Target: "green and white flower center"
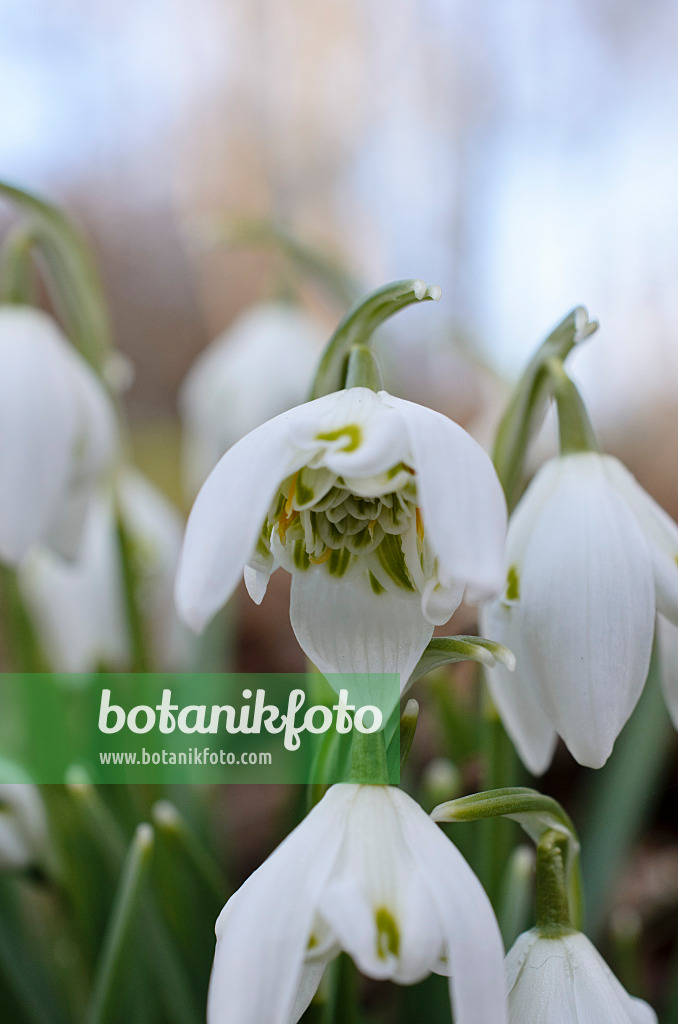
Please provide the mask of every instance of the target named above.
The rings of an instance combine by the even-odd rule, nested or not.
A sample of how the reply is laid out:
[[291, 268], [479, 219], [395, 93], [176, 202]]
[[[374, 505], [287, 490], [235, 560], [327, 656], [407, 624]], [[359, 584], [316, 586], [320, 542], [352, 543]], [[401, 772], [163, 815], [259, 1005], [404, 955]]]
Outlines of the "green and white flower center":
[[420, 562], [423, 551], [423, 526], [417, 503], [415, 470], [401, 463], [379, 476], [366, 479], [351, 479], [336, 475], [324, 467], [305, 467], [284, 481], [264, 523], [258, 549], [263, 558], [272, 551], [281, 563], [290, 569], [305, 570], [314, 565], [322, 565], [330, 575], [341, 576], [360, 558], [368, 558], [367, 565], [375, 570], [373, 585], [379, 591], [384, 573], [404, 589], [415, 590], [411, 571], [406, 562], [402, 540], [403, 535], [412, 533], [417, 537], [415, 550]]

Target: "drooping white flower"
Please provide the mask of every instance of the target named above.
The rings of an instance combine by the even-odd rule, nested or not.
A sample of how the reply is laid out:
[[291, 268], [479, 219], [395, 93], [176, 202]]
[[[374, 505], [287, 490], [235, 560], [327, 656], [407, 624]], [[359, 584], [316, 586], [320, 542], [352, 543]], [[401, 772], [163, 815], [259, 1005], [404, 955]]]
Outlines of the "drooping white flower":
[[141, 607], [147, 626], [153, 664], [165, 670], [180, 670], [187, 665], [190, 637], [176, 616], [172, 598], [172, 587], [182, 536], [182, 519], [170, 503], [143, 475], [130, 469], [118, 474], [115, 489], [107, 486], [92, 499], [86, 520], [82, 544], [75, 560], [65, 561], [43, 546], [34, 546], [19, 570], [19, 585], [36, 624], [38, 636], [52, 670], [85, 673], [103, 666], [122, 669], [130, 665], [131, 652], [115, 513], [116, 500], [132, 544]]
[[597, 768], [606, 762], [616, 738], [634, 708], [645, 682], [652, 648], [656, 610], [678, 623], [678, 528], [617, 459], [589, 452], [552, 459], [540, 469], [511, 518], [507, 541], [508, 571], [503, 595], [481, 614], [482, 631], [510, 648], [516, 656], [516, 671], [510, 675], [500, 665], [487, 671], [492, 696], [526, 766], [537, 775], [549, 765], [558, 733], [579, 763]]
[[216, 923], [217, 943], [208, 999], [208, 1024], [290, 1024], [297, 1021], [313, 997], [327, 963], [344, 949], [367, 976], [411, 985], [434, 971], [449, 976], [455, 1018], [462, 1024], [502, 1024], [506, 1018], [502, 945], [494, 915], [483, 888], [456, 848], [413, 800], [395, 787], [334, 785], [308, 816], [230, 899]]
[[568, 931], [557, 937], [545, 937], [535, 928], [519, 936], [506, 958], [507, 983], [509, 995], [509, 1024], [605, 1024], [656, 1024], [656, 1015], [647, 1003], [628, 994], [588, 938], [580, 932]]
[[184, 381], [178, 398], [183, 424], [183, 466], [187, 492], [193, 497], [222, 454], [242, 437], [270, 418], [296, 405], [304, 399], [325, 339], [323, 330], [300, 308], [285, 302], [261, 303], [245, 311], [197, 358]]
[[113, 458], [117, 436], [112, 404], [96, 375], [60, 332], [53, 320], [36, 308], [7, 306], [0, 308], [0, 494], [0, 560], [17, 566], [33, 542], [43, 541], [71, 558], [76, 551], [92, 488]]
[[176, 596], [180, 614], [194, 630], [200, 630], [231, 594], [243, 570], [250, 595], [258, 604], [263, 598], [271, 572], [280, 565], [292, 573], [291, 621], [300, 644], [321, 670], [398, 672], [406, 679], [431, 636], [434, 624], [447, 622], [466, 590], [470, 600], [486, 599], [501, 588], [506, 511], [503, 494], [489, 457], [461, 427], [439, 413], [381, 392], [355, 387], [317, 399], [274, 418], [247, 435], [224, 455], [201, 489], [189, 518], [177, 579]]
[[45, 808], [38, 788], [28, 780], [21, 769], [4, 759], [0, 759], [0, 772], [3, 778], [18, 780], [0, 784], [0, 870], [20, 870], [48, 863], [52, 857]]

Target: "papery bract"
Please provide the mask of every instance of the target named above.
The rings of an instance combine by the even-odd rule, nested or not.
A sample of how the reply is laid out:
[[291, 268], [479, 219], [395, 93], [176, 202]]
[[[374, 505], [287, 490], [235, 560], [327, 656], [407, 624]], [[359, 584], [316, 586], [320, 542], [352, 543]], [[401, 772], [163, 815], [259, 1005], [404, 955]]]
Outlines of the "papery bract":
[[328, 962], [343, 948], [364, 974], [411, 985], [433, 971], [450, 976], [451, 998], [459, 1024], [502, 1024], [506, 1017], [501, 940], [491, 906], [477, 878], [450, 841], [411, 798], [395, 787], [335, 785], [272, 855], [229, 900], [217, 923], [217, 944], [208, 1000], [208, 1024], [289, 1024], [298, 1020], [313, 997]]

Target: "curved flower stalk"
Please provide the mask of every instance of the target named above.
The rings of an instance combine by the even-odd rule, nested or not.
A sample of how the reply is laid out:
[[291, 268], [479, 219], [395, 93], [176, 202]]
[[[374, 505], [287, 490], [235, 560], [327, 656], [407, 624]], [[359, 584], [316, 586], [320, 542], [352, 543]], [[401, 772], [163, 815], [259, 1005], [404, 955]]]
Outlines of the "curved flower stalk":
[[335, 785], [295, 830], [227, 903], [217, 923], [217, 943], [208, 1001], [208, 1024], [260, 1024], [294, 1024], [312, 1000], [327, 963], [344, 949], [367, 976], [412, 985], [432, 972], [448, 975], [455, 1018], [462, 1024], [501, 1024], [506, 1018], [502, 945], [494, 915], [482, 887], [455, 847], [411, 798], [395, 787]]
[[50, 316], [30, 307], [7, 306], [0, 309], [0, 491], [3, 495], [0, 517], [0, 560], [16, 567], [34, 542], [41, 541], [70, 558], [76, 554], [91, 492], [114, 459], [117, 431], [112, 403], [92, 369], [69, 344]]
[[642, 691], [648, 671], [657, 610], [678, 624], [678, 527], [650, 497], [616, 458], [591, 452], [579, 452], [550, 460], [540, 469], [512, 516], [507, 539], [508, 570], [503, 595], [481, 613], [482, 631], [510, 648], [516, 656], [516, 671], [509, 677], [501, 664], [488, 670], [489, 685], [495, 702], [524, 763], [536, 775], [546, 770], [559, 734], [579, 763], [597, 768], [606, 762], [615, 740], [630, 715]]
[[557, 1021], [563, 1024], [589, 1024], [592, 1020], [598, 1024], [656, 1024], [656, 1015], [647, 1003], [628, 994], [588, 938], [582, 933], [570, 930], [556, 936], [544, 936], [538, 927], [520, 935], [507, 955], [506, 964], [510, 1024], [528, 1024], [533, 1021]]
[[324, 342], [323, 330], [300, 307], [282, 301], [257, 304], [243, 313], [199, 355], [182, 384], [179, 401], [184, 430], [182, 459], [186, 491], [193, 497], [222, 454], [243, 436], [270, 418], [296, 405], [304, 399]]
[[291, 621], [300, 644], [321, 670], [399, 672], [405, 682], [432, 635], [433, 625], [447, 622], [466, 592], [470, 600], [486, 600], [501, 588], [506, 511], [503, 494], [489, 457], [461, 427], [437, 412], [365, 387], [352, 387], [322, 397], [286, 412], [252, 431], [225, 454], [201, 489], [189, 518], [176, 584], [178, 612], [193, 629], [199, 632], [234, 590], [243, 568], [249, 594], [258, 604], [264, 596], [270, 574], [280, 565], [292, 573]]
[[182, 670], [188, 663], [190, 637], [176, 617], [171, 592], [182, 536], [182, 519], [168, 501], [138, 471], [126, 470], [118, 475], [115, 488], [99, 492], [90, 505], [81, 548], [76, 559], [68, 563], [41, 545], [33, 548], [19, 570], [19, 585], [35, 622], [41, 645], [53, 671], [86, 672], [102, 667], [125, 668], [132, 662], [116, 521], [116, 502], [132, 544], [142, 613], [147, 624], [152, 663], [164, 670]]
[[43, 865], [51, 860], [51, 849], [45, 808], [38, 788], [27, 779], [21, 769], [0, 758], [0, 770], [4, 778], [16, 777], [17, 781], [0, 784], [0, 870], [22, 870]]

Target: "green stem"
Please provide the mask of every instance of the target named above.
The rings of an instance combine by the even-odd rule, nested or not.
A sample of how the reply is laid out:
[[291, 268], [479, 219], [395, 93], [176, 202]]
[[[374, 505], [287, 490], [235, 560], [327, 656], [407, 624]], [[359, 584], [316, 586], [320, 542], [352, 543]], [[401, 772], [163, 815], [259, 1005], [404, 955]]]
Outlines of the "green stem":
[[49, 667], [41, 649], [33, 623], [21, 593], [16, 570], [4, 565], [0, 565], [0, 607], [5, 638], [12, 669], [22, 672], [42, 672], [49, 671]]
[[146, 624], [139, 598], [139, 582], [132, 538], [123, 520], [122, 513], [118, 510], [116, 517], [116, 529], [121, 569], [131, 655], [131, 671], [142, 673], [150, 671], [150, 660], [146, 632]]
[[137, 829], [129, 849], [116, 895], [108, 928], [96, 973], [90, 1005], [86, 1018], [86, 1024], [103, 1024], [110, 1019], [110, 1012], [114, 1003], [115, 987], [124, 948], [136, 915], [140, 890], [148, 868], [153, 845], [153, 831], [149, 824], [140, 824]]
[[3, 244], [0, 259], [0, 303], [16, 305], [35, 305], [35, 290], [33, 256], [33, 247], [35, 243], [35, 233], [20, 225], [13, 228], [7, 235]]
[[[515, 784], [519, 769], [517, 757], [485, 685], [483, 687], [483, 704], [481, 722], [481, 751], [483, 767], [483, 787], [487, 790], [501, 789]], [[498, 817], [489, 817], [479, 823], [477, 834], [477, 857], [478, 873], [492, 899], [500, 893], [502, 878], [506, 863], [515, 844], [515, 827], [507, 828]]]
[[561, 362], [557, 360], [550, 360], [547, 366], [552, 385], [552, 392], [557, 407], [560, 449], [561, 456], [583, 452], [599, 451], [599, 446], [587, 411], [578, 389], [565, 370]]
[[435, 286], [429, 287], [419, 279], [392, 282], [372, 292], [355, 304], [342, 320], [325, 348], [310, 395], [314, 399], [341, 389], [345, 387], [347, 364], [350, 351], [356, 345], [368, 345], [375, 330], [389, 318], [407, 306], [418, 302], [432, 300], [437, 301], [440, 297], [440, 289]]
[[383, 731], [369, 734], [364, 734], [354, 730], [352, 739], [351, 760], [351, 766], [349, 782], [362, 785], [389, 785], [385, 738]]
[[537, 926], [545, 937], [554, 937], [572, 929], [569, 906], [566, 864], [568, 837], [561, 832], [554, 830], [547, 830], [537, 845], [536, 884]]
[[356, 345], [350, 350], [346, 378], [346, 388], [357, 387], [365, 387], [377, 393], [383, 389], [383, 382], [380, 368], [375, 355], [370, 349], [363, 345]]
[[517, 384], [498, 428], [493, 455], [495, 466], [505, 492], [510, 512], [516, 506], [522, 492], [524, 463], [530, 441], [541, 422], [548, 406], [551, 381], [547, 365], [552, 360], [564, 361], [575, 345], [589, 337], [598, 327], [597, 322], [588, 320], [588, 315], [584, 307], [577, 307], [563, 319], [540, 346]]

